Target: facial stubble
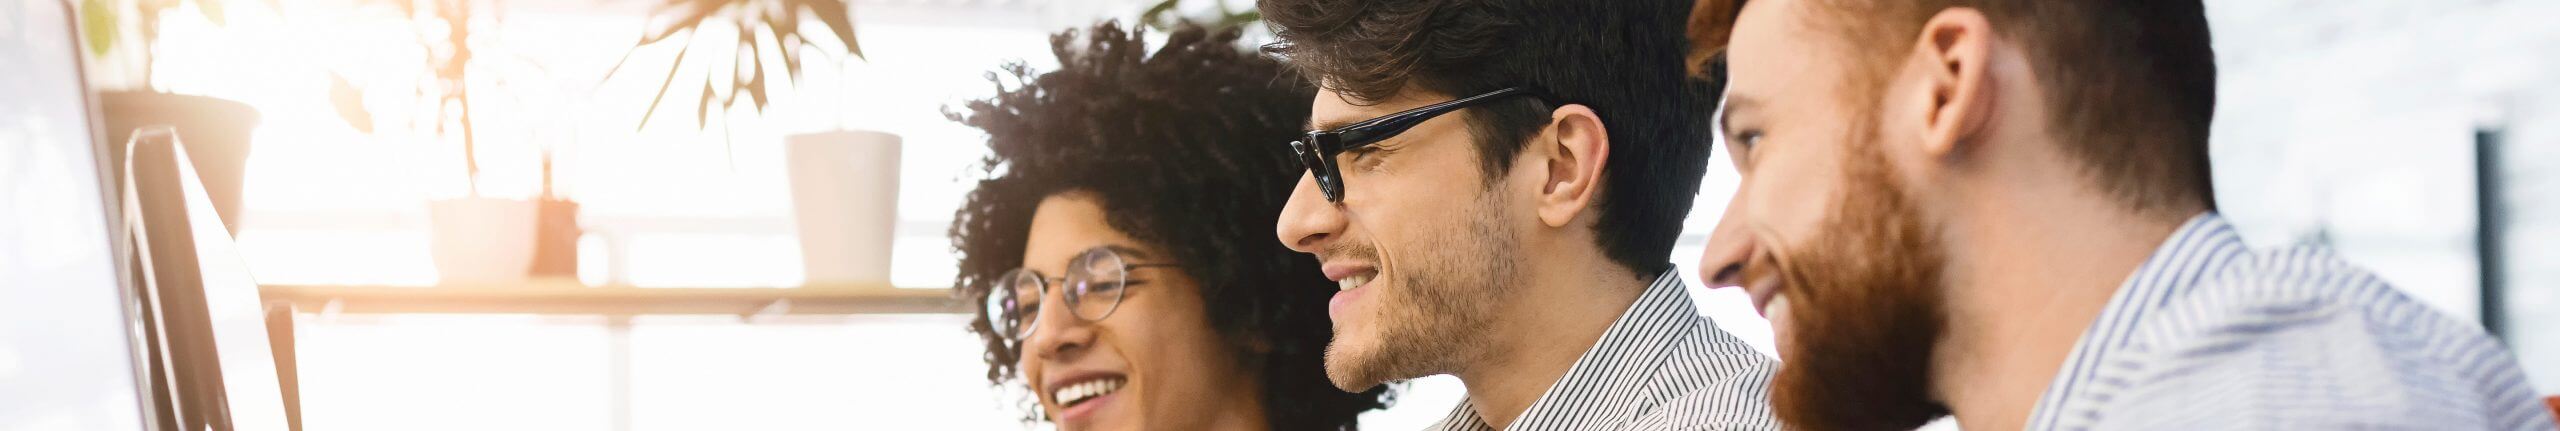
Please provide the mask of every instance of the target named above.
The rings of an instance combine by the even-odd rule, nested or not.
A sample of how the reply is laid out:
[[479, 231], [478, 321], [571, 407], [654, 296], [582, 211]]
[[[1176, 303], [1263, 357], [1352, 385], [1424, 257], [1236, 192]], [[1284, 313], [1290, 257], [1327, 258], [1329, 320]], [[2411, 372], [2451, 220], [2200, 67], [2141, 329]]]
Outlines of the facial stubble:
[[[1391, 286], [1368, 286], [1361, 289], [1392, 288], [1371, 292], [1378, 299], [1370, 310], [1371, 342], [1355, 346], [1345, 342], [1349, 329], [1335, 325], [1335, 341], [1328, 346], [1325, 359], [1327, 375], [1340, 390], [1361, 392], [1386, 382], [1454, 372], [1481, 355], [1486, 330], [1494, 324], [1497, 303], [1517, 288], [1520, 258], [1517, 236], [1512, 232], [1500, 181], [1488, 185], [1476, 199], [1465, 224], [1439, 224], [1461, 229], [1409, 237], [1418, 242], [1406, 245], [1400, 266], [1381, 261], [1382, 267], [1394, 267]], [[1346, 244], [1327, 255], [1374, 259], [1385, 257], [1369, 246]]]

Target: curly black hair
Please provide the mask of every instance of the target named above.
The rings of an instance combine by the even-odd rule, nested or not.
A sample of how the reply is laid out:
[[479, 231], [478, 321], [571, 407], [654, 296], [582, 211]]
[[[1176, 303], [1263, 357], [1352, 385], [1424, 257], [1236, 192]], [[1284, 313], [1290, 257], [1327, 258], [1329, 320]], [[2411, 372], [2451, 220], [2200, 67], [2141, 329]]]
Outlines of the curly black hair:
[[[1180, 258], [1178, 267], [1197, 281], [1211, 324], [1249, 369], [1259, 369], [1263, 404], [1271, 428], [1281, 430], [1356, 430], [1356, 414], [1391, 403], [1384, 389], [1349, 394], [1333, 387], [1323, 373], [1323, 353], [1333, 334], [1325, 306], [1334, 290], [1311, 257], [1288, 250], [1269, 234], [1302, 169], [1280, 143], [1297, 134], [1308, 115], [1314, 89], [1288, 68], [1239, 44], [1240, 29], [1210, 30], [1195, 24], [1179, 24], [1159, 50], [1147, 52], [1144, 29], [1128, 30], [1107, 21], [1084, 32], [1072, 29], [1051, 36], [1059, 70], [1036, 74], [1018, 62], [1004, 68], [1020, 84], [1009, 88], [994, 73], [998, 94], [945, 116], [987, 132], [991, 154], [980, 162], [983, 176], [957, 213], [950, 233], [960, 264], [954, 291], [972, 304], [981, 304], [995, 279], [1021, 264], [1033, 212], [1046, 196], [1078, 192], [1098, 199], [1111, 227]], [[1007, 385], [1019, 379], [1018, 348], [993, 331], [982, 308], [968, 328], [983, 340], [990, 384]]]

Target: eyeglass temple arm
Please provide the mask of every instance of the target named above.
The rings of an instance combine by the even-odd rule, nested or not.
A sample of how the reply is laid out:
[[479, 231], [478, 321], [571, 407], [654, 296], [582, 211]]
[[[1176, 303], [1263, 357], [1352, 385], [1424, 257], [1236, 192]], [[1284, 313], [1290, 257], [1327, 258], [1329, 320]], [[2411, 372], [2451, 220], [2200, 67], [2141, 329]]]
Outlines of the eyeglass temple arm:
[[[1122, 265], [1128, 269], [1152, 268], [1163, 267], [1179, 267], [1178, 263], [1132, 263]], [[1042, 276], [1041, 279], [1048, 282], [1059, 283], [1063, 283], [1067, 278], [1063, 276], [1057, 277], [1050, 277]]]
[[1497, 99], [1530, 92], [1524, 87], [1510, 87], [1474, 96], [1443, 102], [1341, 128], [1336, 134], [1341, 145], [1340, 151], [1346, 151], [1370, 145], [1378, 141], [1372, 137], [1393, 136], [1430, 119], [1448, 112]]

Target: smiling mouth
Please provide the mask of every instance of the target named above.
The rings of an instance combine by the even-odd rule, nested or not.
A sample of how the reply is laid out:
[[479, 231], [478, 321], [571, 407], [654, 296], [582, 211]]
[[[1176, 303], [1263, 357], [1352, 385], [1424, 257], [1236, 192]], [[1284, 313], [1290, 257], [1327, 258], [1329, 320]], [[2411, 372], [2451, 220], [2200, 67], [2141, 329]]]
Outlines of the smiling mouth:
[[1365, 271], [1359, 274], [1345, 277], [1337, 281], [1338, 287], [1341, 291], [1350, 291], [1362, 287], [1375, 277], [1376, 273], [1373, 271]]
[[1122, 377], [1105, 377], [1063, 385], [1052, 391], [1051, 399], [1058, 403], [1061, 408], [1071, 407], [1116, 392], [1124, 387], [1126, 383], [1126, 379]]
[[1785, 303], [1784, 293], [1772, 292], [1765, 294], [1753, 296], [1755, 309], [1762, 317], [1767, 317], [1774, 306], [1783, 306]]
[[1774, 254], [1762, 254], [1753, 258], [1752, 265], [1758, 268], [1747, 268], [1743, 271], [1741, 285], [1752, 300], [1752, 306], [1764, 317], [1768, 316], [1772, 304], [1785, 305], [1784, 296], [1792, 283], [1783, 275], [1784, 268], [1778, 261], [1778, 256]]
[[1780, 304], [1785, 292], [1784, 286], [1774, 281], [1755, 283], [1745, 289], [1752, 300], [1754, 308], [1764, 316], [1768, 315], [1771, 304]]

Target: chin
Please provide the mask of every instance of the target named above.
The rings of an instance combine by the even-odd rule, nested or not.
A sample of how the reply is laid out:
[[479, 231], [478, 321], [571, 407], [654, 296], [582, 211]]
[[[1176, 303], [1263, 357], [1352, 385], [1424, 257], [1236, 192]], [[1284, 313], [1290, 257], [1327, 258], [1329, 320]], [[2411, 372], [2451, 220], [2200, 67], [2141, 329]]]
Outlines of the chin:
[[1327, 348], [1323, 363], [1327, 377], [1336, 388], [1348, 392], [1360, 392], [1375, 386], [1374, 382], [1364, 383], [1356, 371], [1366, 367], [1357, 363], [1359, 357], [1366, 356], [1363, 349], [1348, 348], [1342, 339], [1337, 338], [1335, 344]]
[[1379, 345], [1380, 334], [1368, 333], [1355, 335], [1338, 335], [1335, 341], [1326, 350], [1323, 363], [1326, 376], [1336, 388], [1346, 392], [1362, 392], [1401, 377], [1391, 375], [1394, 368], [1386, 355], [1392, 354]]

